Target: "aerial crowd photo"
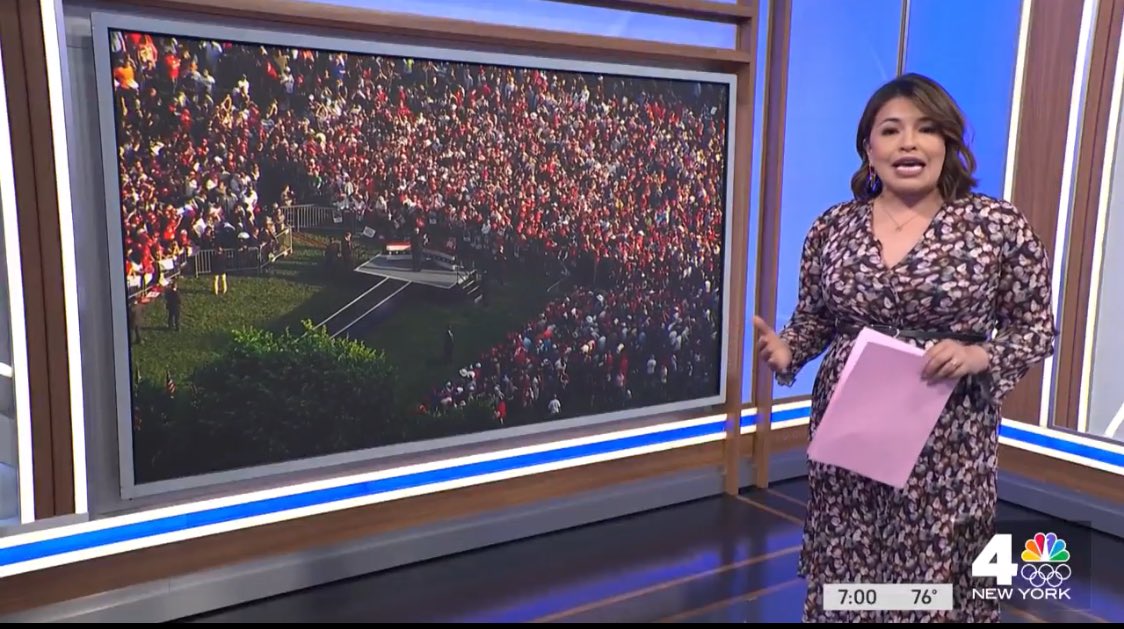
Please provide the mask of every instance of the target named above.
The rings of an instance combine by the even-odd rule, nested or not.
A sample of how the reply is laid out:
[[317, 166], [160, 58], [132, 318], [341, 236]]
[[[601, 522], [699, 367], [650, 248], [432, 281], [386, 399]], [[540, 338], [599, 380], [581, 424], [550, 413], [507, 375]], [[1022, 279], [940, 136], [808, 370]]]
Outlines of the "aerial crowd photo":
[[718, 396], [723, 374], [730, 85], [726, 83], [302, 48], [110, 29], [110, 51], [114, 145], [120, 232], [119, 267], [126, 287], [133, 471], [138, 484], [560, 420], [630, 412]]

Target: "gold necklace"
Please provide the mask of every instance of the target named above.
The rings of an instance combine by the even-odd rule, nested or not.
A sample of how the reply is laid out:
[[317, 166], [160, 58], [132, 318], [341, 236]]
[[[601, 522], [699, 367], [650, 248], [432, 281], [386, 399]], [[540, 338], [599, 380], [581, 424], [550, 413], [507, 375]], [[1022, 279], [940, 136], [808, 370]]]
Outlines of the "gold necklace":
[[895, 232], [901, 232], [903, 228], [916, 218], [917, 218], [917, 214], [913, 214], [910, 218], [903, 223], [899, 223], [887, 210], [883, 209], [882, 212], [894, 223], [896, 227]]

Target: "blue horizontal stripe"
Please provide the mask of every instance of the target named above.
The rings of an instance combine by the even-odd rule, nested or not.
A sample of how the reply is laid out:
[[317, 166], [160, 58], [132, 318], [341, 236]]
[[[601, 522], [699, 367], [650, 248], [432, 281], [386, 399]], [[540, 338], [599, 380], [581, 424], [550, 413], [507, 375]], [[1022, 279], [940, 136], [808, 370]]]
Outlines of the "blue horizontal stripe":
[[[810, 406], [803, 406], [782, 410], [772, 410], [770, 421], [771, 423], [798, 419], [804, 419], [809, 417], [810, 413]], [[741, 424], [742, 428], [754, 426], [758, 423], [760, 414], [754, 410], [752, 411], [744, 411], [741, 418]]]
[[1007, 424], [1003, 424], [1000, 429], [999, 434], [1003, 437], [1015, 440], [1020, 442], [1082, 457], [1115, 466], [1124, 469], [1124, 454], [1083, 443], [1078, 443], [1057, 437], [1042, 434]]
[[[1009, 422], [1001, 425], [1000, 430], [1001, 436], [1023, 443], [1041, 447], [1058, 452], [1063, 452], [1118, 467], [1124, 469], [1124, 454], [1088, 444], [1075, 442], [1054, 436], [1046, 435], [1012, 426]], [[780, 411], [774, 411], [771, 415], [771, 421], [776, 422], [809, 417], [810, 407], [804, 406]], [[747, 412], [743, 414], [741, 423], [743, 427], [752, 426], [757, 423], [759, 415], [755, 412]]]
[[[57, 555], [229, 522], [403, 490], [588, 457], [722, 433], [725, 429], [724, 419], [707, 423], [652, 433], [461, 465], [272, 498], [107, 528], [103, 530], [82, 532], [62, 537], [23, 544], [0, 550], [0, 567]], [[1006, 438], [1124, 468], [1124, 454], [1022, 429], [1004, 423], [999, 433]], [[810, 409], [806, 406], [772, 412], [772, 420], [777, 422], [808, 417]], [[742, 415], [741, 426], [753, 426], [758, 420], [757, 412], [748, 412]]]
[[374, 480], [260, 500], [97, 530], [0, 549], [0, 567], [66, 553], [260, 516], [413, 488], [588, 457], [666, 443], [724, 432], [724, 420], [704, 424], [527, 454]]
[[771, 414], [771, 421], [776, 422], [807, 418], [810, 416], [810, 407], [805, 406], [783, 410], [773, 411]]

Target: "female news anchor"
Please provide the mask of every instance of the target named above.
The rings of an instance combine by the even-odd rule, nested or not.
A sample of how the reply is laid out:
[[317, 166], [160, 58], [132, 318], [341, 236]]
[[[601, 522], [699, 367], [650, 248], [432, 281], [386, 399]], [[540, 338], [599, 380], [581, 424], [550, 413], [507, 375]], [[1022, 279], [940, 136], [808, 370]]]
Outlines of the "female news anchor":
[[[1056, 333], [1051, 308], [1051, 269], [1046, 250], [1022, 214], [1007, 201], [973, 193], [975, 160], [964, 140], [964, 119], [957, 105], [941, 86], [927, 77], [909, 73], [887, 83], [873, 94], [859, 122], [856, 143], [862, 163], [850, 182], [855, 198], [832, 207], [815, 220], [804, 242], [797, 307], [780, 334], [755, 317], [759, 358], [771, 368], [780, 384], [788, 386], [807, 362], [827, 350], [813, 387], [810, 430], [814, 434], [859, 330], [867, 326], [926, 348], [925, 377], [959, 381], [905, 488], [901, 491], [836, 467], [810, 462], [808, 476], [811, 494], [798, 569], [808, 584], [803, 621], [919, 622], [924, 621], [999, 622], [998, 602], [971, 599], [971, 563], [993, 535], [996, 513], [997, 436], [1002, 401], [1033, 364], [1051, 354]], [[833, 583], [953, 583], [956, 609], [951, 612], [825, 612], [822, 585]]]

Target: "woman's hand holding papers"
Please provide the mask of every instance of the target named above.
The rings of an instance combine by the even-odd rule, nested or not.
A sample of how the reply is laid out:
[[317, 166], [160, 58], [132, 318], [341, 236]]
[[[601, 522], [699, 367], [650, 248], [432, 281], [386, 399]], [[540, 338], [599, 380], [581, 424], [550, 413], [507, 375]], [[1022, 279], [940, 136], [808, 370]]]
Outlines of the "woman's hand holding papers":
[[772, 328], [762, 318], [754, 316], [754, 328], [758, 334], [757, 351], [760, 360], [765, 363], [775, 372], [786, 372], [791, 365], [792, 359], [792, 353], [786, 342], [779, 337]]
[[990, 362], [990, 356], [984, 348], [974, 345], [965, 345], [952, 340], [944, 340], [931, 347], [926, 353], [927, 363], [922, 376], [929, 380], [952, 379], [959, 379], [969, 375], [979, 374], [987, 370]]

